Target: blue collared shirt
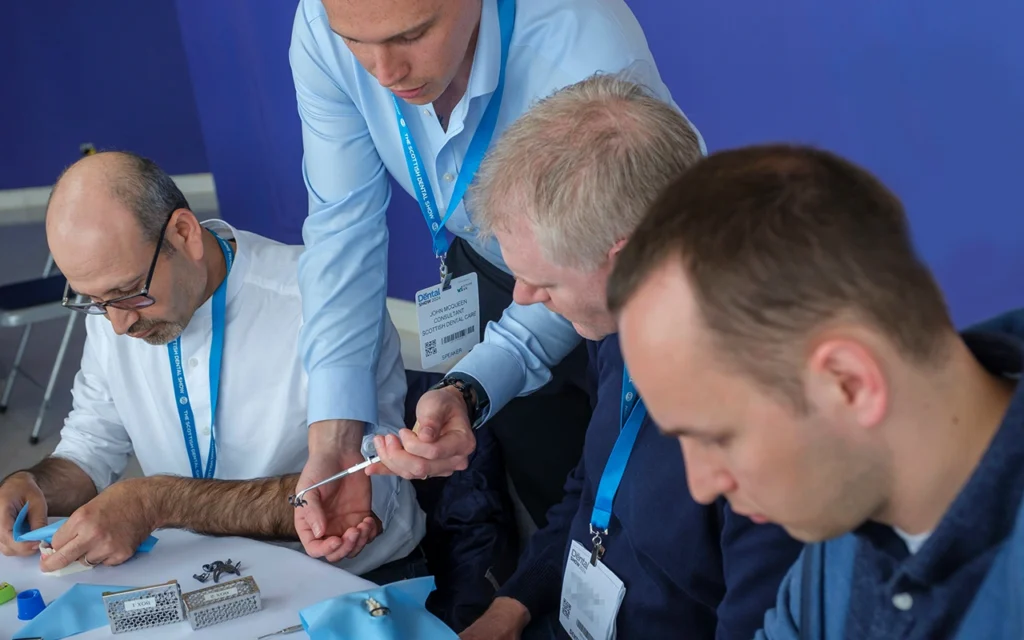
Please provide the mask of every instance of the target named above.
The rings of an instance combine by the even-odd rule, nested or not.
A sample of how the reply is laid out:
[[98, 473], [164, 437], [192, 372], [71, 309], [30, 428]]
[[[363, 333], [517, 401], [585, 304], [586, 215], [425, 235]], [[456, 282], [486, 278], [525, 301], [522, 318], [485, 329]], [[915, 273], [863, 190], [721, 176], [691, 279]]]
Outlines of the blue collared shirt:
[[[973, 474], [955, 499], [937, 527], [917, 553], [911, 554], [892, 528], [876, 523], [867, 523], [854, 532], [859, 542], [854, 562], [845, 637], [864, 639], [951, 637], [973, 603], [974, 597], [1014, 529], [1024, 492], [1024, 393], [1018, 388], [999, 428]], [[964, 339], [980, 363], [993, 374], [1019, 377], [1022, 363], [1022, 347], [1019, 337], [997, 333], [972, 333], [964, 334]]]
[[[290, 56], [302, 126], [304, 150], [303, 173], [311, 202], [302, 233], [307, 249], [299, 265], [304, 321], [300, 349], [309, 378], [309, 422], [342, 418], [376, 422], [375, 372], [385, 312], [388, 236], [385, 215], [391, 195], [387, 174], [391, 174], [408, 194], [413, 195], [390, 92], [364, 70], [338, 35], [331, 31], [320, 0], [300, 0], [294, 24]], [[629, 76], [671, 103], [671, 97], [658, 72], [642, 30], [623, 0], [517, 0], [515, 25], [506, 71], [506, 86], [493, 140], [535, 101], [595, 73], [629, 70]], [[512, 304], [500, 321], [487, 327], [483, 341], [455, 367], [479, 381], [489, 397], [491, 415], [515, 396], [532, 392], [550, 380], [550, 370], [581, 341], [569, 322], [538, 304], [526, 307]], [[466, 94], [453, 111], [447, 130], [442, 129], [430, 105], [419, 107], [402, 102], [402, 112], [415, 140], [440, 211], [447, 208], [466, 150], [498, 80], [501, 49], [496, 0], [483, 0], [480, 28]], [[495, 240], [481, 241], [470, 217], [461, 203], [447, 223], [448, 230], [466, 240], [481, 256], [508, 272]], [[432, 252], [430, 235], [420, 215], [401, 222], [423, 228], [421, 251]]]

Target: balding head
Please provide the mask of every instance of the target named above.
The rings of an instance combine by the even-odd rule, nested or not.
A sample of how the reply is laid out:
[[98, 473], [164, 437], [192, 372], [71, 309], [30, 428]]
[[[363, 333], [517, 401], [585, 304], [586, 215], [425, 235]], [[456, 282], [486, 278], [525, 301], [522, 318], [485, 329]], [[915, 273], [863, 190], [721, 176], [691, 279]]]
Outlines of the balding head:
[[[126, 152], [105, 152], [83, 158], [66, 169], [58, 179], [47, 206], [46, 221], [47, 240], [55, 262], [74, 291], [95, 301], [104, 301], [139, 292], [144, 286], [157, 250], [157, 241], [175, 212], [182, 229], [169, 230], [161, 246], [165, 254], [172, 256], [176, 245], [182, 245], [191, 229], [194, 236], [199, 224], [188, 209], [188, 202], [170, 177], [151, 160]], [[192, 299], [203, 284], [190, 281], [202, 272], [194, 267], [203, 259], [200, 248], [196, 256], [183, 256], [180, 265], [168, 264], [162, 281], [165, 291], [153, 308], [140, 311], [108, 310], [108, 315], [118, 332], [140, 335], [157, 326], [180, 331], [194, 310]]]
[[57, 180], [47, 207], [47, 234], [51, 242], [76, 237], [98, 235], [108, 239], [124, 236], [124, 240], [136, 243], [154, 243], [172, 211], [181, 208], [189, 208], [187, 200], [170, 177], [151, 160], [126, 152], [104, 152], [83, 158], [66, 169]]

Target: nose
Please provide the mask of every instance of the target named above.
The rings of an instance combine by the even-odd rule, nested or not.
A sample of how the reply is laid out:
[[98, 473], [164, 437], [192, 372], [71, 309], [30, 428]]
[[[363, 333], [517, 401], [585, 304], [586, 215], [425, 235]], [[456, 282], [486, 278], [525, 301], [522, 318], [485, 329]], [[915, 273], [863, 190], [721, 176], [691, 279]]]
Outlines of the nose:
[[[392, 88], [404, 78], [408, 73], [408, 68], [404, 61], [400, 56], [396, 55], [391, 46], [387, 45], [377, 46], [375, 53], [373, 73], [381, 85], [387, 88]], [[404, 87], [404, 89], [412, 89], [415, 87]]]
[[513, 298], [516, 303], [523, 306], [540, 303], [544, 303], [550, 299], [545, 289], [526, 284], [516, 279], [513, 292]]
[[114, 330], [117, 335], [124, 335], [133, 324], [138, 320], [139, 316], [137, 312], [108, 307], [106, 316], [111, 323]]
[[681, 437], [680, 441], [688, 486], [692, 497], [698, 504], [710, 504], [720, 496], [726, 495], [735, 489], [735, 482], [727, 470], [715, 461], [715, 456], [698, 443], [684, 441]]

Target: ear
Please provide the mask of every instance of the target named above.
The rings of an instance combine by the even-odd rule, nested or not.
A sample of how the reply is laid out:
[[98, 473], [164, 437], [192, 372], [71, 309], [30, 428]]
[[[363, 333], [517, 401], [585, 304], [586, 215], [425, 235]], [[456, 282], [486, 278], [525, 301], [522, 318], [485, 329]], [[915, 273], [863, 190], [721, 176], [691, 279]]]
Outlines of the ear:
[[182, 208], [176, 210], [172, 215], [165, 236], [175, 249], [183, 252], [191, 259], [195, 261], [202, 260], [204, 253], [203, 239], [202, 237], [203, 229], [195, 215], [190, 210]]
[[829, 339], [820, 342], [814, 347], [807, 363], [806, 393], [811, 404], [830, 418], [836, 419], [841, 423], [854, 423], [869, 430], [879, 424], [886, 414], [888, 405], [888, 384], [878, 360], [871, 351], [860, 342], [850, 339]]
[[609, 250], [608, 255], [608, 261], [613, 264], [615, 259], [619, 253], [623, 250], [627, 243], [627, 239], [623, 238], [618, 240]]

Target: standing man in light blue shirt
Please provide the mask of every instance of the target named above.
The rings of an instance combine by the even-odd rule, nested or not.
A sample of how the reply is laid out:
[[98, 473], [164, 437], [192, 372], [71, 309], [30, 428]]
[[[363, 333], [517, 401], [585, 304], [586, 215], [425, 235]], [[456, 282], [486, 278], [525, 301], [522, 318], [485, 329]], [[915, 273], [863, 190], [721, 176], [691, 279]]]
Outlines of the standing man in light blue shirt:
[[[299, 265], [304, 317], [301, 350], [309, 377], [310, 458], [300, 482], [316, 481], [361, 460], [358, 445], [366, 424], [377, 422], [373, 377], [384, 328], [387, 273], [387, 209], [391, 196], [389, 173], [419, 204], [426, 221], [421, 249], [437, 255], [443, 277], [476, 274], [467, 308], [479, 309], [479, 323], [464, 327], [474, 343], [486, 322], [485, 338], [417, 406], [420, 430], [378, 441], [378, 451], [390, 471], [408, 477], [442, 476], [464, 467], [475, 445], [471, 429], [489, 420], [503, 448], [506, 465], [519, 494], [536, 522], [543, 524], [545, 510], [560, 499], [563, 479], [578, 461], [590, 408], [582, 388], [586, 359], [572, 324], [540, 305], [522, 306], [512, 303], [513, 280], [495, 241], [481, 241], [461, 198], [490, 142], [537, 100], [595, 73], [631, 69], [630, 76], [671, 103], [639, 24], [623, 0], [300, 0], [294, 25], [290, 56], [301, 119], [304, 148], [303, 172], [311, 206], [302, 232], [307, 249]], [[295, 517], [308, 554], [328, 556], [359, 545], [337, 545], [336, 538], [350, 526], [348, 514], [365, 511], [370, 502], [368, 477], [356, 474], [322, 489]], [[444, 460], [431, 465], [426, 459], [442, 448]], [[431, 356], [431, 347], [421, 344], [421, 355]], [[398, 224], [424, 225], [414, 217]]]

